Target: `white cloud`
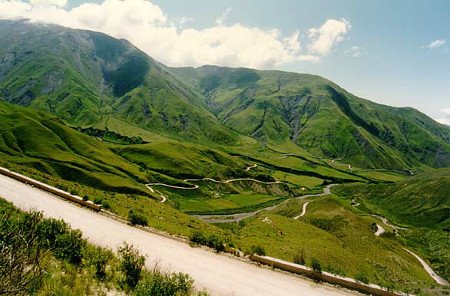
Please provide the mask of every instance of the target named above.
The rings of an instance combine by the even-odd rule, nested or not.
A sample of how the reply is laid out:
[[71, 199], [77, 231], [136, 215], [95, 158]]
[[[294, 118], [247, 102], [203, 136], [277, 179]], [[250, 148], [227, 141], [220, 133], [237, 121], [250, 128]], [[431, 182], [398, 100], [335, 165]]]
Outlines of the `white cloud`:
[[223, 25], [225, 21], [228, 17], [232, 11], [232, 10], [229, 6], [215, 21], [216, 25], [220, 25], [219, 26]]
[[212, 64], [226, 66], [238, 66], [262, 69], [274, 68], [287, 63], [298, 61], [317, 62], [330, 51], [334, 44], [341, 41], [350, 28], [350, 24], [345, 19], [337, 20], [328, 20], [318, 29], [309, 29], [309, 35], [312, 41], [309, 53], [302, 51], [300, 43], [300, 31], [295, 32], [287, 36], [277, 29], [267, 29], [245, 26], [238, 23], [227, 25], [223, 23], [231, 11], [228, 9], [216, 20], [216, 24], [208, 28], [198, 29], [184, 27], [180, 29], [180, 24], [185, 24], [190, 18], [169, 21], [167, 17], [160, 7], [146, 0], [105, 0], [102, 4], [86, 3], [70, 10], [62, 7], [62, 0], [32, 0], [36, 2], [45, 2], [53, 5], [41, 5], [27, 3], [22, 0], [0, 0], [0, 19], [7, 19], [28, 18], [32, 22], [56, 23], [68, 27], [86, 29], [103, 32], [118, 38], [125, 38], [142, 50], [159, 61], [172, 66], [197, 66], [207, 64]]
[[446, 40], [444, 39], [438, 39], [428, 44], [426, 47], [430, 49], [434, 49], [442, 46], [446, 44]]
[[309, 29], [308, 34], [311, 41], [309, 48], [310, 52], [315, 53], [322, 55], [328, 54], [334, 45], [342, 41], [347, 33], [351, 28], [350, 23], [346, 19], [342, 18], [340, 20], [330, 19], [325, 22], [320, 28], [313, 28]]
[[441, 109], [441, 113], [445, 116], [443, 118], [439, 118], [435, 120], [443, 124], [450, 125], [450, 107], [448, 108]]
[[353, 46], [343, 52], [349, 54], [354, 57], [356, 58], [362, 56], [364, 48], [357, 46]]
[[30, 0], [30, 3], [34, 6], [40, 6], [38, 5], [46, 6], [50, 6], [65, 7], [67, 4], [67, 0]]

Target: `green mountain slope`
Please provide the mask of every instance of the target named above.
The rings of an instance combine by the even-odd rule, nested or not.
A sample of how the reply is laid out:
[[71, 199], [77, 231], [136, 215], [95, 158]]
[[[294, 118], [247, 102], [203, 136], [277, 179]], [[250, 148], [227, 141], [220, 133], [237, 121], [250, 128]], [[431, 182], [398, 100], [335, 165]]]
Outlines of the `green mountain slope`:
[[415, 166], [420, 163], [432, 166], [450, 166], [450, 129], [435, 122], [423, 114], [411, 108], [395, 108], [374, 103], [354, 96], [327, 80], [317, 76], [276, 71], [259, 71], [241, 68], [237, 69], [208, 66], [197, 68], [172, 69], [174, 73], [205, 95], [205, 99], [209, 110], [219, 118], [222, 123], [244, 134], [258, 139], [262, 142], [276, 143], [288, 140], [293, 141], [313, 154], [326, 156], [332, 158], [342, 158], [361, 166], [370, 167], [405, 168]]
[[32, 107], [54, 113], [69, 123], [81, 126], [103, 125], [114, 117], [127, 123], [174, 136], [225, 143], [233, 142], [237, 135], [225, 128], [202, 106], [197, 94], [191, 90], [166, 71], [164, 66], [149, 57], [124, 40], [119, 40], [100, 33], [65, 28], [58, 26], [37, 24], [33, 25], [22, 21], [0, 21], [0, 96], [9, 102]]
[[100, 33], [70, 29], [52, 25], [32, 24], [22, 21], [0, 21], [0, 96], [9, 102], [32, 107], [53, 113], [71, 125], [109, 130], [130, 136], [135, 136], [127, 131], [137, 127], [180, 140], [211, 145], [234, 146], [243, 139], [253, 137], [263, 146], [269, 145], [278, 151], [291, 152], [283, 149], [291, 142], [315, 157], [342, 158], [343, 162], [366, 168], [408, 169], [426, 166], [441, 167], [450, 165], [450, 129], [435, 122], [419, 112], [409, 108], [396, 108], [380, 105], [354, 96], [327, 80], [318, 76], [277, 71], [262, 71], [240, 68], [236, 69], [208, 66], [197, 68], [169, 68], [147, 56], [125, 40], [119, 40]]
[[366, 203], [369, 208], [375, 212], [387, 217], [395, 223], [403, 225], [441, 229], [450, 231], [450, 201], [449, 197], [450, 187], [450, 169], [441, 169], [405, 179], [394, 184], [383, 184], [359, 186], [342, 186], [336, 189], [337, 194], [344, 196], [350, 196]]

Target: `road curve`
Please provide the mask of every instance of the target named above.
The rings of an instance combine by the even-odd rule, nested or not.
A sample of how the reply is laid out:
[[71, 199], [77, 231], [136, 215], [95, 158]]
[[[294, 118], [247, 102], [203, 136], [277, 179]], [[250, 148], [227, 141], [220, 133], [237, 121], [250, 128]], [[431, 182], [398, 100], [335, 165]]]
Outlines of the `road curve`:
[[[195, 217], [209, 223], [225, 223], [238, 222], [244, 219], [254, 216], [260, 212], [266, 210], [272, 210], [284, 202], [264, 208], [251, 212], [233, 214], [221, 215], [208, 214], [206, 215], [192, 215]], [[314, 197], [323, 196], [331, 194], [331, 187], [338, 184], [330, 184], [325, 187], [323, 192], [318, 194], [313, 194], [303, 195], [295, 198], [300, 199], [304, 199], [310, 197]]]
[[297, 216], [293, 218], [296, 220], [301, 217], [305, 215], [306, 214], [306, 210], [307, 206], [309, 203], [310, 202], [305, 202], [302, 207], [302, 210], [301, 214], [300, 214]]
[[381, 225], [377, 224], [376, 223], [377, 229], [377, 230], [374, 234], [375, 236], [379, 236], [385, 232], [385, 230]]
[[74, 228], [81, 229], [85, 237], [94, 244], [115, 249], [124, 241], [132, 244], [147, 256], [146, 265], [152, 268], [157, 261], [160, 267], [173, 271], [189, 273], [194, 279], [198, 288], [206, 288], [211, 295], [308, 295], [314, 296], [323, 295], [354, 295], [342, 289], [326, 285], [320, 285], [308, 280], [291, 275], [256, 266], [228, 256], [216, 254], [199, 248], [192, 248], [188, 244], [166, 237], [151, 233], [129, 226], [111, 218], [94, 212], [60, 199], [46, 192], [36, 189], [0, 174], [0, 196], [18, 207], [26, 210], [33, 209], [40, 211], [47, 217], [62, 218]]
[[413, 256], [421, 263], [424, 268], [429, 274], [438, 284], [443, 285], [449, 286], [450, 284], [449, 282], [441, 277], [435, 273], [433, 269], [421, 258], [417, 255], [411, 251], [405, 248], [403, 249]]

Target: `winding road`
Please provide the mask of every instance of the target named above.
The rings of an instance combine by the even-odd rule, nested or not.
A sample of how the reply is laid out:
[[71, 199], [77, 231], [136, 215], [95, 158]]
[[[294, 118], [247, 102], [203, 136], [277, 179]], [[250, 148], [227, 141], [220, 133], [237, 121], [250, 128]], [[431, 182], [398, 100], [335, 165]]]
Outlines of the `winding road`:
[[75, 228], [82, 230], [85, 237], [92, 243], [104, 247], [108, 247], [114, 250], [125, 241], [137, 247], [146, 257], [146, 264], [147, 268], [153, 268], [157, 262], [162, 269], [187, 273], [193, 277], [197, 288], [201, 289], [205, 288], [211, 295], [275, 295], [279, 296], [298, 295], [318, 296], [323, 295], [332, 296], [355, 295], [342, 289], [323, 284], [319, 284], [293, 275], [265, 268], [225, 255], [215, 253], [199, 248], [193, 248], [184, 242], [129, 226], [106, 215], [97, 213], [61, 199], [48, 193], [22, 183], [0, 174], [0, 196], [11, 202], [16, 206], [25, 210], [35, 209], [34, 210], [42, 211], [45, 217], [61, 218]]
[[[225, 180], [216, 180], [212, 178], [203, 178], [199, 179], [186, 179], [182, 181], [187, 183], [191, 182], [206, 181], [222, 184], [227, 184], [232, 182], [243, 181], [250, 181], [266, 185], [280, 184], [284, 182], [278, 181], [271, 181], [267, 182], [258, 180], [251, 178], [237, 178]], [[174, 189], [189, 190], [194, 190], [199, 188], [199, 185], [193, 184], [189, 187], [173, 185], [158, 182], [156, 183], [149, 183], [144, 185], [153, 193], [157, 192], [156, 193], [160, 195], [161, 201], [163, 203], [167, 201], [167, 197], [159, 191], [156, 190], [152, 187], [157, 186], [161, 186]], [[252, 166], [247, 167], [246, 171], [257, 166], [257, 163]]]
[[310, 202], [305, 202], [302, 207], [302, 211], [300, 215], [294, 217], [295, 221], [296, 220], [301, 217], [305, 215], [306, 214], [306, 210], [307, 206], [309, 203]]
[[[434, 279], [437, 284], [443, 285], [450, 286], [450, 283], [435, 273], [433, 269], [421, 258], [417, 255], [411, 251], [405, 248], [403, 248], [404, 250], [416, 258], [421, 264], [430, 276]], [[404, 228], [393, 225], [389, 223], [387, 219], [381, 216], [377, 215], [371, 215], [374, 217], [381, 219], [382, 222], [386, 225], [394, 229], [398, 229], [405, 230], [408, 228]], [[385, 232], [384, 228], [378, 224], [376, 224], [377, 228], [377, 230], [374, 234], [374, 235], [379, 236]]]
[[[271, 206], [260, 209], [252, 212], [242, 213], [223, 215], [193, 215], [197, 218], [209, 223], [225, 223], [238, 222], [244, 219], [254, 216], [262, 211], [266, 210], [270, 210], [274, 209], [286, 201], [281, 202], [281, 203]], [[304, 199], [310, 197], [316, 197], [323, 196], [331, 194], [331, 187], [338, 184], [330, 184], [325, 187], [323, 192], [318, 194], [310, 194], [296, 197], [296, 199]]]

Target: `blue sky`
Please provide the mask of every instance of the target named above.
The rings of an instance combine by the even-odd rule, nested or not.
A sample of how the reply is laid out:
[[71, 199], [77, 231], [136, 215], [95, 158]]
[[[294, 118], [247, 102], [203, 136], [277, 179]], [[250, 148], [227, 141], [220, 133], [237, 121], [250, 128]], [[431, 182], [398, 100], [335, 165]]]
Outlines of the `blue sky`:
[[[149, 54], [169, 65], [200, 65], [202, 61], [229, 66], [253, 66], [259, 68], [275, 68], [283, 70], [321, 75], [335, 82], [354, 94], [381, 103], [396, 106], [412, 106], [440, 121], [450, 123], [450, 1], [445, 0], [423, 1], [362, 1], [358, 0], [334, 1], [315, 0], [243, 1], [212, 1], [152, 0], [153, 6], [141, 9], [136, 8], [142, 0], [126, 0], [135, 4], [127, 12], [134, 15], [133, 9], [139, 10], [138, 17], [146, 18], [145, 11], [152, 15], [152, 32], [144, 33], [151, 27], [136, 26], [136, 20], [131, 20], [129, 24], [133, 26], [133, 33], [122, 30], [123, 24], [118, 28], [104, 24], [80, 23], [80, 11], [76, 23], [56, 22], [75, 27], [85, 27], [109, 33], [114, 36], [127, 38]], [[312, 47], [328, 20], [335, 20], [334, 25], [341, 25], [339, 35], [331, 41], [327, 50], [322, 52], [314, 51]], [[59, 0], [31, 0], [34, 4], [50, 2], [58, 6], [58, 10], [74, 11], [83, 3], [96, 3], [100, 5], [105, 1]], [[257, 55], [266, 56], [267, 60], [261, 60], [251, 55], [236, 55], [236, 42], [242, 42], [242, 52], [248, 51], [244, 41], [250, 38], [256, 43], [255, 48], [261, 48]], [[216, 42], [210, 34], [216, 34], [216, 38], [229, 39], [229, 34], [242, 34], [242, 39], [231, 39], [219, 45], [220, 54], [211, 51]], [[113, 14], [112, 6], [103, 5], [99, 8]], [[318, 32], [315, 36], [310, 35], [312, 27]], [[273, 46], [263, 47], [273, 41]], [[250, 34], [259, 35], [255, 39]], [[191, 57], [198, 53], [199, 57]]]

